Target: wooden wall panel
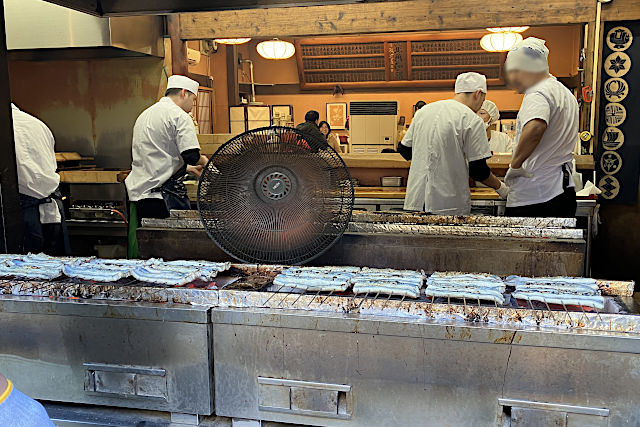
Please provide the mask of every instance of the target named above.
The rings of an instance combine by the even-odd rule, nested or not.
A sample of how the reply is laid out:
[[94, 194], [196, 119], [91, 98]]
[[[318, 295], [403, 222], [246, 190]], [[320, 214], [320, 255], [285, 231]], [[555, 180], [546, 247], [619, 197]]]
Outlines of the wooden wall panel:
[[301, 38], [295, 39], [301, 87], [305, 89], [329, 89], [338, 84], [345, 88], [380, 87], [453, 87], [457, 74], [467, 71], [476, 71], [487, 75], [488, 85], [503, 85], [502, 71], [504, 60], [504, 54], [486, 52], [480, 46], [479, 40], [484, 33], [466, 31], [462, 32], [445, 32], [430, 34], [358, 36]]
[[[192, 13], [181, 14], [181, 38], [186, 39], [198, 39], [236, 37], [275, 37], [346, 34], [463, 29], [475, 29], [495, 26], [564, 24], [589, 22], [595, 19], [595, 0], [539, 0], [529, 1], [497, 0], [481, 5], [475, 0], [410, 0], [372, 3], [281, 8], [270, 8], [246, 10]], [[640, 0], [623, 0], [636, 2]]]

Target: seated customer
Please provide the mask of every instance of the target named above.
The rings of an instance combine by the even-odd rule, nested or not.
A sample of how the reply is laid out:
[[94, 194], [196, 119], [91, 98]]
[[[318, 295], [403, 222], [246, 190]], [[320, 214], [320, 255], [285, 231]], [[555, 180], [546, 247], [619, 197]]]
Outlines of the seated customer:
[[318, 127], [319, 117], [319, 112], [312, 110], [306, 113], [304, 122], [296, 126], [296, 129], [306, 135], [310, 148], [315, 149], [315, 150], [325, 148], [328, 144], [325, 135], [321, 133]]
[[44, 408], [40, 403], [14, 388], [12, 382], [0, 374], [0, 426], [13, 427], [55, 427]]
[[322, 121], [319, 125], [319, 130], [325, 137], [328, 143], [336, 152], [341, 153], [342, 151], [340, 145], [339, 139], [337, 135], [331, 132], [331, 127], [327, 121]]

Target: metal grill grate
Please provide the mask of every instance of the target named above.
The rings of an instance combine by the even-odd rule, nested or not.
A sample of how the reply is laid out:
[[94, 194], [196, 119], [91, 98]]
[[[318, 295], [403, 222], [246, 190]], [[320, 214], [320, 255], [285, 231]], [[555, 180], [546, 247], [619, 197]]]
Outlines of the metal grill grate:
[[311, 136], [292, 128], [280, 127], [268, 127], [247, 132], [234, 138], [222, 146], [209, 161], [201, 178], [198, 190], [198, 207], [203, 225], [210, 237], [228, 254], [245, 262], [260, 263], [301, 264], [313, 259], [328, 249], [341, 237], [350, 220], [354, 196], [353, 184], [348, 170], [339, 155], [323, 141], [314, 141]]

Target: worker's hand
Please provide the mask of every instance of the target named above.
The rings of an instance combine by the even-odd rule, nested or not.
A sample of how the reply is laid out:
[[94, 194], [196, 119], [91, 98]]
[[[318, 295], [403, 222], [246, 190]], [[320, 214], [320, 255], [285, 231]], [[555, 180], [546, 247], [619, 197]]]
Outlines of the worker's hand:
[[514, 168], [510, 167], [507, 172], [505, 176], [505, 182], [510, 184], [516, 179], [521, 177], [530, 178], [533, 176], [532, 174], [527, 171], [522, 167], [518, 168]]
[[200, 159], [197, 164], [199, 166], [206, 166], [207, 162], [208, 164], [209, 158], [206, 156], [201, 154]]
[[187, 173], [190, 173], [195, 175], [199, 178], [200, 178], [203, 172], [204, 168], [204, 166], [200, 165], [193, 166], [189, 165], [187, 165], [186, 170]]
[[504, 200], [507, 199], [508, 194], [510, 190], [508, 186], [506, 184], [502, 183], [501, 182], [501, 186], [497, 189], [495, 191], [497, 192], [500, 197], [500, 199]]

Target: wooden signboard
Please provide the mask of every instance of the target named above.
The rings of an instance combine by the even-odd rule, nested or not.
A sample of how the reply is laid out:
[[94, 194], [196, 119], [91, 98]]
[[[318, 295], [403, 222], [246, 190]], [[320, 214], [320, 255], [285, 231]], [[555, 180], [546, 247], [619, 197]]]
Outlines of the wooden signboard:
[[502, 72], [505, 54], [486, 52], [480, 46], [480, 39], [484, 33], [465, 32], [463, 33], [443, 33], [427, 35], [390, 35], [378, 36], [305, 38], [296, 40], [298, 67], [302, 89], [325, 89], [340, 85], [344, 87], [441, 87], [452, 86], [459, 72], [475, 71], [486, 75], [488, 85], [499, 85], [504, 84]]

